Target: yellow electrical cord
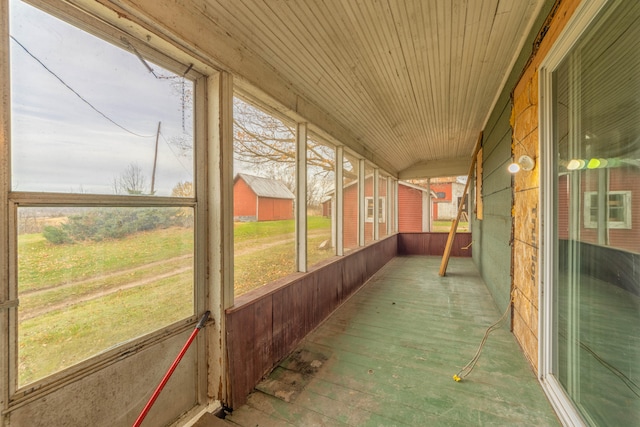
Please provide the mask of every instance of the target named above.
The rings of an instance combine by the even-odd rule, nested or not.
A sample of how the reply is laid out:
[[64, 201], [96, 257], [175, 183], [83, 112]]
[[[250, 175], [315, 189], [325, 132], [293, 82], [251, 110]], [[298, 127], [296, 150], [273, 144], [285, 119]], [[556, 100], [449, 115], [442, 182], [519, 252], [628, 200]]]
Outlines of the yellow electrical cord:
[[471, 373], [480, 357], [483, 347], [487, 339], [489, 334], [494, 330], [499, 328], [507, 317], [507, 315], [514, 301], [513, 295], [505, 311], [499, 320], [493, 324], [487, 329], [475, 354], [471, 360], [457, 373], [453, 375], [453, 381], [460, 382], [467, 376]]

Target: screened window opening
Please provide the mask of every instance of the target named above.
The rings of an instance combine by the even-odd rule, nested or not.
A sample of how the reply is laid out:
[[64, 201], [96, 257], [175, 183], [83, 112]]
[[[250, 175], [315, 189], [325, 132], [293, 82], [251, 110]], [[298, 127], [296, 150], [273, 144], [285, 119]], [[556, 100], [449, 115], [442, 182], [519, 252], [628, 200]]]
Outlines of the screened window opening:
[[193, 210], [189, 208], [161, 207], [155, 208], [26, 207], [18, 209], [18, 295], [20, 303], [18, 312], [19, 384], [24, 385], [73, 365], [114, 346], [191, 316], [194, 311], [194, 275]]
[[[450, 177], [441, 177], [429, 179], [429, 185], [430, 191], [434, 193], [436, 197], [431, 197], [431, 229], [435, 232], [449, 232], [453, 223], [458, 215], [460, 207], [460, 202], [464, 196], [464, 191], [467, 177], [463, 176], [452, 176]], [[460, 214], [460, 219], [458, 223], [457, 232], [469, 232], [468, 196]], [[418, 182], [416, 184], [420, 185], [422, 183]]]
[[[10, 0], [10, 34], [12, 113], [12, 191], [170, 196], [178, 183], [193, 183], [193, 82], [144, 58], [134, 44], [123, 38], [122, 47], [115, 46], [20, 1]], [[189, 197], [193, 194], [179, 194]]]
[[[365, 163], [365, 180], [364, 184], [365, 208], [365, 216], [364, 239], [365, 245], [374, 241], [374, 233], [373, 218], [376, 207], [373, 201], [374, 195], [374, 167], [368, 163]], [[372, 200], [368, 205], [367, 200]], [[371, 218], [370, 222], [365, 218]]]
[[234, 100], [234, 180], [233, 187], [234, 211], [234, 292], [236, 296], [288, 275], [296, 271], [295, 215], [294, 207], [296, 187], [296, 146], [295, 123], [285, 121], [237, 97]]
[[378, 194], [379, 194], [378, 201], [378, 220], [379, 224], [378, 231], [379, 238], [386, 237], [388, 233], [387, 231], [388, 205], [387, 201], [388, 199], [387, 195], [388, 189], [387, 187], [388, 177], [380, 173], [379, 177]]
[[9, 258], [15, 261], [15, 291], [18, 297], [17, 324], [11, 326], [11, 336], [17, 340], [17, 361], [12, 353], [9, 370], [17, 370], [13, 390], [54, 374], [163, 328], [167, 328], [195, 314], [195, 220], [197, 205], [194, 195], [194, 71], [184, 77], [186, 67], [166, 59], [167, 69], [145, 58], [142, 46], [124, 36], [116, 40], [117, 46], [92, 35], [21, 1], [10, 0], [11, 118], [11, 190], [8, 201], [16, 216], [11, 233], [17, 244]]
[[318, 137], [312, 136], [307, 142], [307, 195], [306, 199], [307, 205], [307, 264], [311, 266], [336, 254], [335, 229], [336, 225], [335, 200], [335, 183], [336, 151], [333, 145], [323, 142]]
[[359, 174], [359, 159], [345, 150], [345, 153], [342, 168], [343, 166], [343, 244], [345, 253], [358, 247], [359, 245], [358, 239], [359, 235], [358, 225], [359, 217], [358, 188], [359, 184], [358, 178]]

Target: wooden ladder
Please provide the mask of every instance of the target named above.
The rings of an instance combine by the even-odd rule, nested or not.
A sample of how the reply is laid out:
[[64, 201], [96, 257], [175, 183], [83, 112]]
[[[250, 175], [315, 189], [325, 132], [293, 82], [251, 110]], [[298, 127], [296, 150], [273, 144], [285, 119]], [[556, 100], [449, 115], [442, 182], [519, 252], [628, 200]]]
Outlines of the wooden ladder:
[[448, 263], [454, 239], [463, 210], [467, 196], [468, 190], [475, 166], [478, 152], [482, 144], [483, 133], [481, 131], [474, 149], [468, 174], [467, 179], [456, 217], [452, 224], [446, 244], [439, 272], [439, 276], [445, 276]]

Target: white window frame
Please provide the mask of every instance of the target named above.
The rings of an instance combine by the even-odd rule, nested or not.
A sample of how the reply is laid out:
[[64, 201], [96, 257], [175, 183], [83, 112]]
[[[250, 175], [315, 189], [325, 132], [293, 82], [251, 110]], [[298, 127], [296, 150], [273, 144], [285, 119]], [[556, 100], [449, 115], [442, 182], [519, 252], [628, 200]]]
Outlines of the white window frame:
[[[607, 214], [605, 219], [606, 223], [606, 228], [615, 229], [631, 229], [631, 191], [608, 191], [606, 195], [606, 204]], [[593, 196], [597, 196], [599, 192], [593, 191], [584, 191], [584, 208], [583, 212], [584, 222], [584, 228], [597, 228], [598, 224], [597, 221], [592, 221], [591, 216], [591, 212]], [[623, 204], [622, 208], [624, 217], [623, 221], [610, 221], [610, 195], [622, 195]]]
[[[186, 71], [185, 75], [194, 83], [194, 171], [193, 175], [195, 195], [191, 197], [171, 197], [33, 192], [12, 191], [9, 175], [1, 178], [7, 205], [5, 232], [9, 242], [7, 246], [8, 260], [9, 280], [8, 299], [17, 301], [18, 293], [17, 266], [17, 207], [57, 206], [82, 207], [186, 207], [194, 209], [194, 243], [193, 314], [186, 318], [136, 337], [110, 348], [106, 348], [85, 360], [52, 373], [31, 383], [18, 387], [18, 358], [17, 305], [9, 307], [9, 327], [2, 332], [3, 338], [9, 345], [7, 368], [3, 370], [12, 406], [21, 404], [25, 399], [32, 399], [37, 395], [44, 395], [74, 380], [86, 377], [102, 369], [104, 365], [118, 360], [141, 349], [182, 333], [186, 326], [197, 321], [206, 304], [206, 237], [207, 230], [206, 215], [206, 201], [207, 187], [204, 163], [198, 159], [206, 159], [206, 104], [207, 78], [193, 66], [179, 61], [124, 32], [87, 14], [80, 15], [72, 13], [75, 9], [66, 5], [51, 6], [43, 1], [47, 13], [105, 41], [120, 46], [123, 38], [146, 58], [179, 75]], [[10, 171], [11, 158], [8, 150], [0, 153], [0, 160]], [[11, 135], [7, 133], [6, 140], [11, 144]], [[10, 89], [7, 83], [3, 89], [8, 93]], [[7, 108], [11, 110], [11, 103], [6, 103]], [[205, 347], [198, 350], [204, 354]], [[203, 363], [205, 358], [198, 357]]]
[[[375, 206], [373, 206], [374, 196], [366, 196], [365, 199], [365, 222], [370, 223], [374, 223], [375, 210], [374, 212]], [[378, 210], [378, 223], [385, 223], [386, 219], [386, 200], [385, 196], [379, 196], [378, 199], [379, 202], [377, 206]], [[369, 213], [371, 208], [371, 216]]]
[[540, 271], [538, 287], [539, 309], [538, 378], [554, 409], [563, 424], [567, 426], [586, 426], [586, 423], [558, 380], [552, 373], [555, 354], [553, 309], [554, 304], [555, 248], [556, 228], [554, 211], [555, 185], [555, 158], [553, 132], [553, 73], [608, 0], [582, 1], [539, 67], [539, 127], [541, 158], [543, 162], [540, 177], [541, 181], [540, 204], [542, 208], [541, 229], [541, 242], [539, 251]]

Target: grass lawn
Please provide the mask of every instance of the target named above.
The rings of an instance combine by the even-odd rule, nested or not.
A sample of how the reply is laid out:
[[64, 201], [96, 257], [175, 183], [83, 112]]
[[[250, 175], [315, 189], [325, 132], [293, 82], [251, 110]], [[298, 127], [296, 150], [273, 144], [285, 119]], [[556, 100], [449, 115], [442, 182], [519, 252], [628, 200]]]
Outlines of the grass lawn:
[[19, 292], [40, 289], [100, 276], [110, 273], [172, 258], [193, 252], [193, 234], [192, 229], [173, 227], [149, 232], [143, 232], [120, 239], [60, 245], [51, 245], [41, 234], [21, 235], [18, 241], [19, 271]]
[[117, 344], [155, 330], [193, 314], [193, 233], [191, 229], [175, 227], [139, 233], [119, 240], [62, 245], [53, 245], [38, 234], [20, 235], [18, 239], [19, 312], [18, 338], [19, 384], [23, 385], [76, 363]]
[[80, 303], [30, 319], [19, 324], [19, 384], [23, 385], [70, 366], [122, 342], [126, 341], [155, 330], [193, 314], [193, 272], [188, 272], [141, 286], [113, 293], [103, 297]]
[[[444, 220], [440, 221], [432, 221], [432, 232], [450, 232], [453, 220]], [[469, 232], [469, 223], [467, 222], [460, 221], [458, 224], [457, 232]]]
[[[165, 229], [139, 233], [117, 240], [59, 245], [52, 245], [39, 234], [25, 234], [18, 237], [19, 315], [18, 335], [19, 385], [24, 385], [77, 363], [121, 343], [193, 315], [193, 230], [174, 227]], [[237, 248], [244, 248], [246, 253], [235, 256], [236, 296], [289, 274], [295, 271], [295, 224], [290, 221], [240, 223], [235, 225], [234, 240]], [[312, 265], [323, 259], [333, 256], [333, 250], [318, 248], [323, 241], [330, 239], [331, 220], [323, 217], [308, 217], [308, 264]]]
[[[234, 248], [236, 252], [234, 259], [234, 290], [236, 296], [240, 295], [265, 284], [295, 272], [295, 224], [293, 220], [273, 221], [236, 223], [234, 227]], [[330, 239], [331, 227], [331, 222], [330, 218], [316, 216], [307, 218], [308, 248], [308, 265], [313, 265], [321, 260], [333, 255], [332, 249], [322, 250], [317, 247], [325, 240]]]

